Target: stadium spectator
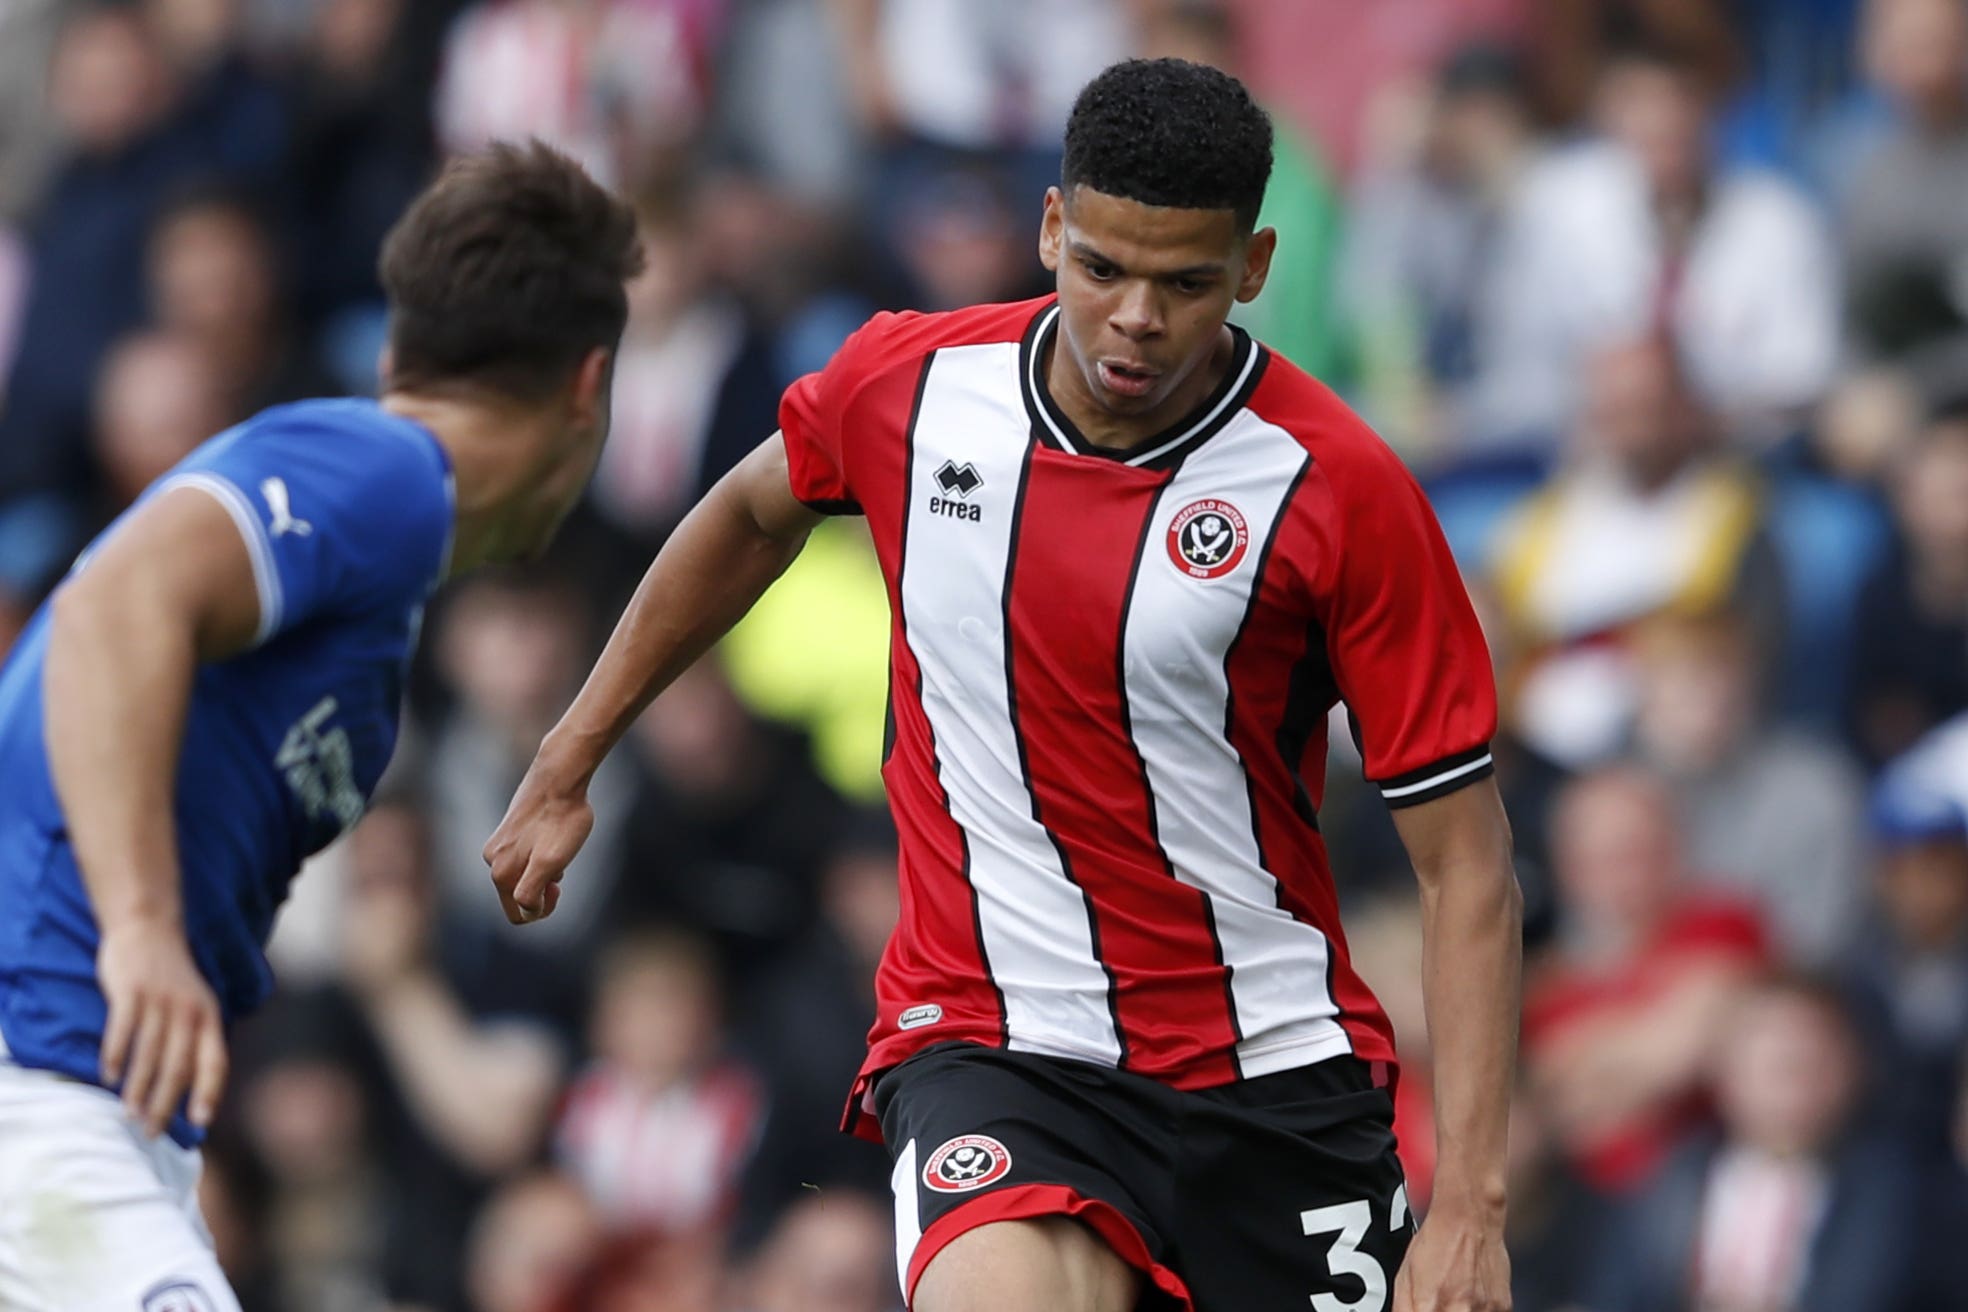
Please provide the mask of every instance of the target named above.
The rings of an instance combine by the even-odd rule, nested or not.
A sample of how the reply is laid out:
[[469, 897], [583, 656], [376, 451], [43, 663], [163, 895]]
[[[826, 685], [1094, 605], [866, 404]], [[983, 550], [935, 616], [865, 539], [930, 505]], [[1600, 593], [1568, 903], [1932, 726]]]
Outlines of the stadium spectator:
[[1968, 223], [1957, 200], [1968, 185], [1968, 89], [1962, 71], [1968, 64], [1968, 16], [1954, 0], [1869, 0], [1864, 16], [1867, 74], [1895, 111], [1889, 124], [1856, 163], [1840, 202], [1852, 345], [1869, 357], [1908, 360], [1936, 387], [1968, 384], [1968, 316], [1949, 289], [1968, 253]]
[[1825, 226], [1804, 196], [1772, 173], [1720, 167], [1709, 152], [1713, 104], [1698, 69], [1686, 57], [1638, 48], [1621, 55], [1606, 71], [1595, 102], [1599, 139], [1562, 149], [1534, 169], [1503, 237], [1494, 273], [1503, 292], [1477, 336], [1484, 352], [1472, 421], [1482, 433], [1535, 436], [1560, 431], [1575, 406], [1579, 362], [1599, 345], [1653, 331], [1671, 331], [1680, 341], [1693, 387], [1721, 415], [1729, 432], [1758, 443], [1785, 436], [1831, 381], [1838, 341], [1836, 260]]
[[1644, 339], [1591, 354], [1584, 370], [1586, 403], [1567, 468], [1513, 513], [1501, 531], [1492, 567], [1494, 586], [1517, 666], [1503, 672], [1503, 686], [1513, 694], [1507, 721], [1532, 750], [1569, 767], [1604, 759], [1626, 739], [1639, 694], [1628, 649], [1632, 625], [1655, 614], [1698, 613], [1738, 603], [1752, 616], [1759, 638], [1771, 641], [1777, 626], [1775, 565], [1759, 537], [1759, 487], [1748, 471], [1717, 449], [1711, 421], [1689, 390], [1676, 353], [1667, 342]]
[[725, 6], [724, 0], [483, 0], [460, 16], [449, 37], [435, 105], [437, 137], [447, 152], [465, 151], [495, 139], [534, 135], [565, 150], [606, 183], [634, 190], [662, 171], [700, 125], [705, 109], [714, 41]]
[[170, 189], [213, 162], [204, 144], [173, 120], [180, 90], [145, 21], [130, 8], [82, 7], [62, 31], [50, 71], [50, 100], [64, 146], [63, 156], [24, 230], [32, 275], [0, 421], [0, 503], [29, 492], [79, 493], [86, 486], [85, 437], [95, 370], [112, 342], [143, 319], [143, 246], [153, 210]]
[[888, 815], [871, 809], [855, 814], [821, 874], [820, 915], [797, 943], [780, 951], [755, 984], [743, 990], [743, 1046], [766, 1082], [772, 1109], [746, 1177], [739, 1241], [752, 1239], [807, 1187], [860, 1189], [877, 1194], [885, 1187], [889, 1167], [878, 1150], [838, 1132], [842, 1111], [857, 1070], [854, 1054], [878, 1008], [873, 988], [876, 969], [899, 915], [897, 840]]
[[[76, 0], [18, 0], [0, 8], [0, 228], [29, 210], [58, 144], [47, 100], [47, 85], [54, 46], [68, 11], [76, 7]], [[0, 352], [0, 373], [4, 373], [4, 352]]]
[[1847, 966], [1847, 977], [1857, 1002], [1875, 1068], [1895, 1073], [1880, 1086], [1882, 1110], [1907, 1138], [1928, 1153], [1937, 1152], [1949, 1138], [1968, 1045], [1968, 808], [1968, 772], [1968, 726], [1959, 723], [1934, 735], [1887, 767], [1873, 795], [1872, 815], [1876, 856], [1873, 913]]
[[1382, 428], [1411, 459], [1453, 455], [1468, 426], [1467, 409], [1478, 358], [1477, 325], [1491, 316], [1490, 300], [1512, 291], [1490, 273], [1505, 220], [1534, 156], [1533, 122], [1523, 70], [1514, 51], [1473, 45], [1453, 54], [1426, 89], [1396, 82], [1381, 95], [1348, 227], [1343, 290], [1348, 317], [1358, 338], [1362, 379]]
[[252, 413], [271, 405], [334, 394], [337, 388], [303, 347], [289, 318], [275, 237], [250, 204], [236, 194], [212, 191], [185, 196], [165, 209], [150, 235], [147, 264], [151, 319], [162, 327], [195, 338], [220, 368], [228, 394], [241, 413]]
[[888, 1208], [874, 1196], [849, 1189], [824, 1189], [789, 1207], [752, 1261], [745, 1282], [746, 1296], [735, 1312], [897, 1312], [899, 1300], [892, 1278], [893, 1252]]
[[599, 1218], [580, 1187], [559, 1174], [543, 1171], [515, 1179], [488, 1202], [476, 1219], [465, 1254], [465, 1278], [474, 1312], [543, 1312], [566, 1294], [602, 1247], [604, 1234]]
[[530, 1162], [542, 1147], [561, 1076], [564, 1053], [552, 1026], [552, 1005], [557, 964], [529, 947], [494, 936], [485, 926], [442, 918], [423, 815], [405, 801], [386, 801], [372, 809], [348, 840], [341, 960], [343, 978], [420, 1133], [457, 1165], [478, 1176], [492, 1178]]
[[1639, 689], [1635, 742], [1638, 755], [1661, 774], [1675, 793], [1684, 824], [1690, 870], [1706, 885], [1750, 897], [1760, 905], [1785, 960], [1828, 967], [1848, 947], [1858, 920], [1864, 868], [1863, 781], [1853, 762], [1838, 747], [1796, 728], [1773, 723], [1763, 657], [1746, 622], [1725, 611], [1703, 617], [1663, 615], [1641, 626], [1634, 643]]
[[1627, 1208], [1591, 1263], [1582, 1303], [1593, 1312], [1671, 1312], [1680, 1308], [1755, 1309], [1762, 1312], [1895, 1312], [1906, 1307], [1917, 1233], [1913, 1204], [1917, 1176], [1903, 1153], [1871, 1136], [1855, 1117], [1863, 1080], [1856, 1035], [1835, 990], [1809, 980], [1781, 979], [1756, 986], [1730, 1010], [1717, 1052], [1715, 1084], [1721, 1134], [1685, 1148]]
[[1722, 9], [1703, 0], [1529, 0], [1530, 49], [1541, 111], [1548, 120], [1560, 125], [1576, 125], [1590, 117], [1601, 77], [1627, 44], [1643, 42], [1676, 52], [1709, 95], [1723, 95], [1741, 68], [1740, 35]]
[[1689, 887], [1673, 799], [1664, 784], [1635, 766], [1611, 766], [1569, 784], [1553, 811], [1551, 847], [1563, 915], [1554, 944], [1527, 968], [1522, 1051], [1534, 1094], [1548, 1110], [1557, 1139], [1580, 1176], [1597, 1189], [1622, 1192], [1639, 1186], [1700, 1121], [1706, 1065], [1733, 1002], [1768, 956], [1765, 932], [1752, 907]]
[[618, 928], [659, 922], [684, 925], [712, 940], [730, 967], [747, 973], [771, 961], [811, 923], [819, 876], [840, 803], [817, 776], [800, 736], [754, 718], [736, 699], [713, 660], [701, 661], [651, 706], [632, 731], [639, 776], [632, 815], [625, 827], [608, 922]]
[[[513, 773], [521, 767], [577, 683], [589, 622], [586, 595], [548, 567], [473, 580], [454, 592], [437, 623], [436, 663], [456, 699], [429, 739], [425, 774], [429, 782], [435, 859], [447, 906], [462, 918], [510, 935], [496, 907], [486, 904], [481, 853], [486, 834], [503, 813]], [[533, 946], [576, 955], [595, 942], [619, 865], [620, 837], [629, 820], [635, 792], [633, 770], [625, 763], [596, 775], [598, 826], [583, 868], [589, 882], [563, 909], [568, 925], [527, 937]]]
[[205, 439], [231, 423], [242, 414], [215, 357], [199, 341], [186, 334], [164, 331], [138, 333], [122, 340], [108, 353], [98, 377], [93, 421], [95, 458], [110, 497], [100, 510], [105, 521]]
[[1901, 754], [1926, 732], [1968, 706], [1968, 546], [1968, 412], [1950, 411], [1937, 418], [1890, 466], [1889, 486], [1899, 533], [1898, 549], [1880, 562], [1862, 588], [1851, 631], [1852, 700], [1849, 723], [1860, 751], [1875, 764]]
[[759, 1084], [751, 1072], [724, 1053], [727, 1044], [714, 959], [699, 942], [676, 932], [647, 931], [615, 941], [595, 962], [596, 994], [588, 1038], [595, 1060], [572, 1082], [555, 1134], [555, 1155], [615, 1230], [675, 1237], [714, 1232], [730, 1220], [742, 1171], [755, 1145], [764, 1110]]
[[652, 551], [694, 501], [714, 454], [750, 446], [777, 423], [772, 400], [779, 384], [768, 344], [739, 299], [715, 286], [704, 258], [701, 220], [690, 194], [651, 197], [639, 208], [646, 269], [630, 287], [630, 321], [616, 365], [613, 426], [591, 496], [605, 518]]

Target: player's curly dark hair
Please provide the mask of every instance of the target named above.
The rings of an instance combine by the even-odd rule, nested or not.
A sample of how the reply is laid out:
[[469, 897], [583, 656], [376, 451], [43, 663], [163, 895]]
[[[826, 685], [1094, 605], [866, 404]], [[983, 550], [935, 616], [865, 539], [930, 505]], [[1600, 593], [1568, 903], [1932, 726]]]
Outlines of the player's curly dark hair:
[[1235, 210], [1242, 231], [1254, 228], [1272, 166], [1273, 129], [1269, 118], [1238, 80], [1214, 68], [1172, 58], [1125, 61], [1108, 67], [1079, 93], [1066, 129], [1062, 189], [1068, 193], [1081, 184], [1101, 193], [1156, 206]]

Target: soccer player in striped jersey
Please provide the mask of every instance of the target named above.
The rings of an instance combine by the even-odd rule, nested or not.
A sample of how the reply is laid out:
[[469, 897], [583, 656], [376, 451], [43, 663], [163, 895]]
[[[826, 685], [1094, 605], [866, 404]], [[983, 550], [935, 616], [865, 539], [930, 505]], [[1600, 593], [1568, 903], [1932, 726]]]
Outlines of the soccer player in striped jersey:
[[392, 312], [384, 397], [277, 406], [210, 440], [145, 492], [96, 542], [23, 633], [0, 672], [0, 1100], [0, 1306], [14, 1312], [237, 1312], [197, 1206], [198, 1148], [226, 1079], [225, 1025], [261, 1004], [273, 986], [263, 947], [300, 862], [357, 822], [394, 748], [405, 677], [428, 595], [449, 575], [541, 552], [591, 476], [608, 428], [608, 382], [640, 256], [633, 213], [567, 158], [537, 144], [497, 147], [455, 163], [414, 204], [386, 241], [380, 271]]
[[[1473, 611], [1423, 495], [1396, 457], [1330, 392], [1227, 322], [1262, 289], [1276, 233], [1254, 228], [1271, 162], [1270, 123], [1231, 77], [1168, 59], [1117, 64], [1083, 90], [1068, 125], [1062, 184], [1047, 195], [1038, 244], [1056, 295], [938, 315], [879, 315], [783, 398], [780, 430], [705, 499], [658, 557], [580, 696], [548, 738], [486, 853], [510, 918], [550, 913], [560, 875], [589, 828], [584, 782], [650, 697], [706, 650], [788, 564], [819, 515], [865, 514], [892, 602], [892, 736], [884, 777], [902, 838], [903, 916], [879, 970], [869, 1051], [845, 1127], [885, 1143], [894, 1160], [899, 1279], [917, 1312], [1122, 1312], [1135, 1306], [1217, 1312], [1416, 1312], [1507, 1307], [1503, 1146], [1518, 995], [1520, 907], [1488, 746], [1497, 715], [1489, 662]], [[1392, 1037], [1385, 1017], [1350, 965], [1318, 823], [1329, 711], [1342, 700], [1421, 880], [1440, 1154], [1431, 1211], [1416, 1237], [1391, 1131]]]

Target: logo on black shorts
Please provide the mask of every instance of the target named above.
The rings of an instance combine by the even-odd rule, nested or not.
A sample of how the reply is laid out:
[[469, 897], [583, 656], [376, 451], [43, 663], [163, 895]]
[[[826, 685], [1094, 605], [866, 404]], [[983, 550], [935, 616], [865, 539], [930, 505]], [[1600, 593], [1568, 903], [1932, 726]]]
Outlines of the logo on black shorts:
[[1248, 527], [1242, 514], [1228, 502], [1212, 498], [1191, 502], [1177, 513], [1170, 525], [1167, 543], [1170, 558], [1177, 568], [1190, 577], [1205, 580], [1220, 578], [1234, 570], [1245, 556], [1249, 542]]
[[1010, 1153], [1001, 1142], [992, 1137], [981, 1135], [964, 1135], [946, 1141], [929, 1156], [923, 1171], [924, 1184], [932, 1190], [949, 1193], [966, 1192], [995, 1183], [1008, 1173], [1011, 1163]]
[[154, 1287], [145, 1294], [141, 1306], [142, 1312], [216, 1312], [216, 1305], [196, 1284], [182, 1280], [171, 1280]]

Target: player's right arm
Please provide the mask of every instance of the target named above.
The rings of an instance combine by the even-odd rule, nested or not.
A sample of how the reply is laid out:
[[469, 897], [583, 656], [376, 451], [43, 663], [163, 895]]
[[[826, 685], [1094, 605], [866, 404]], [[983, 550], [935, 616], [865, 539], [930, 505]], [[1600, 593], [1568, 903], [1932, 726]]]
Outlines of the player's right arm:
[[785, 438], [776, 433], [720, 481], [670, 537], [648, 571], [576, 700], [545, 740], [484, 854], [508, 918], [516, 924], [549, 914], [558, 899], [558, 881], [590, 832], [594, 820], [586, 799], [587, 786], [599, 764], [654, 697], [701, 656], [740, 619], [795, 558], [821, 514], [793, 496]]
[[226, 508], [203, 491], [188, 487], [165, 491], [131, 513], [55, 595], [43, 693], [47, 751], [57, 796], [100, 932], [97, 969], [108, 1010], [102, 1053], [102, 1075], [153, 1135], [160, 1133], [189, 1089], [189, 1118], [207, 1125], [223, 1088], [227, 1059], [217, 998], [194, 964], [185, 934], [173, 802], [183, 728], [197, 666], [243, 651], [255, 638], [261, 615], [248, 549]]

